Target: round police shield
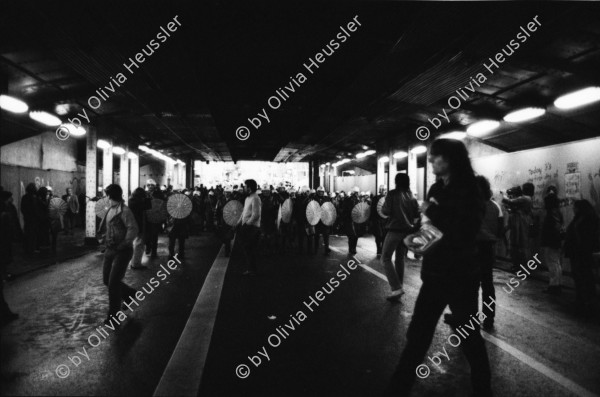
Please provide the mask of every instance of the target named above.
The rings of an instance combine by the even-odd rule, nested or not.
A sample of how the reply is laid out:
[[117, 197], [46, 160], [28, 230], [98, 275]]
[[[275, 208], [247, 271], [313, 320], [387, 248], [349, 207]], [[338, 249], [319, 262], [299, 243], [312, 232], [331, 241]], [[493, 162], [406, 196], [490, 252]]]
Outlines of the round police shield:
[[313, 200], [308, 203], [306, 210], [306, 214], [307, 220], [310, 225], [314, 226], [319, 223], [319, 222], [321, 218], [321, 206], [314, 200]]
[[51, 199], [48, 206], [49, 210], [49, 214], [52, 219], [57, 219], [64, 215], [66, 213], [68, 206], [66, 202], [60, 198], [55, 198]]
[[110, 208], [111, 205], [109, 200], [108, 197], [104, 197], [96, 202], [95, 207], [95, 213], [98, 218], [104, 218], [104, 217]]
[[243, 209], [243, 205], [240, 201], [236, 200], [231, 200], [226, 203], [223, 209], [223, 219], [229, 226], [233, 226], [237, 225], [242, 215]]
[[356, 204], [352, 210], [351, 215], [353, 222], [360, 224], [365, 223], [369, 219], [370, 215], [370, 206], [365, 202], [361, 202]]
[[377, 212], [380, 217], [386, 219], [384, 218], [388, 218], [388, 216], [384, 214], [383, 215], [382, 209], [385, 203], [385, 196], [379, 199], [377, 203]]
[[330, 202], [324, 202], [321, 206], [321, 220], [324, 225], [328, 226], [332, 226], [335, 222], [337, 215], [337, 213], [334, 205]]
[[189, 216], [192, 210], [192, 203], [190, 199], [186, 195], [179, 193], [174, 193], [168, 198], [167, 203], [167, 211], [173, 218], [178, 219], [183, 219]]

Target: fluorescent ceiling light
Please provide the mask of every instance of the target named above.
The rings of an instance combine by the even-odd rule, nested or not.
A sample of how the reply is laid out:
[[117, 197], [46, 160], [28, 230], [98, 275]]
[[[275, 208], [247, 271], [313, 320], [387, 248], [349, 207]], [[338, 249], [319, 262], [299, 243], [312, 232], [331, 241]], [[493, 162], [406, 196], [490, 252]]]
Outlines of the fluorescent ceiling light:
[[86, 130], [81, 126], [75, 126], [74, 124], [70, 123], [65, 123], [61, 124], [60, 129], [64, 129], [68, 130], [69, 134], [69, 135], [78, 136], [82, 136], [86, 134]]
[[149, 153], [151, 149], [150, 150], [147, 146], [141, 145], [137, 147], [139, 148], [138, 149], [143, 151], [147, 153]]
[[129, 152], [127, 155], [128, 158], [130, 159], [134, 159], [138, 158], [137, 154], [133, 153], [134, 152]]
[[379, 161], [382, 162], [389, 162], [389, 158], [388, 156], [384, 156], [380, 158]]
[[404, 158], [408, 156], [408, 153], [404, 151], [398, 151], [400, 152], [396, 152], [393, 156], [394, 159], [400, 159]]
[[113, 154], [120, 155], [126, 154], [125, 153], [125, 149], [121, 147], [113, 147]]
[[44, 124], [48, 126], [58, 126], [62, 124], [61, 120], [57, 117], [51, 114], [44, 111], [31, 111], [29, 114], [30, 118], [40, 123]]
[[101, 149], [107, 149], [111, 147], [110, 143], [104, 140], [101, 139], [97, 141], [97, 147]]
[[553, 102], [555, 106], [560, 109], [570, 109], [580, 107], [600, 100], [600, 87], [590, 87], [579, 90], [562, 96], [558, 98]]
[[349, 174], [355, 174], [355, 171], [353, 170], [345, 170], [347, 171], [342, 171]]
[[504, 116], [504, 121], [511, 122], [520, 122], [530, 120], [541, 116], [547, 112], [544, 108], [534, 107], [528, 107], [523, 109], [522, 109], [511, 112]]
[[10, 96], [6, 95], [0, 95], [0, 108], [15, 113], [23, 113], [28, 111], [28, 105], [24, 102], [20, 100]]
[[320, 168], [324, 168], [325, 166], [326, 165], [322, 164], [321, 163]]
[[413, 154], [419, 154], [427, 152], [427, 150], [426, 146], [422, 145], [418, 146], [417, 146], [411, 149], [410, 152]]
[[500, 122], [493, 120], [483, 120], [470, 125], [467, 129], [468, 136], [469, 135], [477, 137], [482, 136], [494, 130], [500, 126]]
[[324, 164], [327, 166], [330, 166], [331, 164], [332, 163], [328, 162]]
[[449, 139], [462, 140], [466, 138], [467, 134], [466, 132], [458, 131], [453, 131], [441, 135], [440, 138], [447, 139]]

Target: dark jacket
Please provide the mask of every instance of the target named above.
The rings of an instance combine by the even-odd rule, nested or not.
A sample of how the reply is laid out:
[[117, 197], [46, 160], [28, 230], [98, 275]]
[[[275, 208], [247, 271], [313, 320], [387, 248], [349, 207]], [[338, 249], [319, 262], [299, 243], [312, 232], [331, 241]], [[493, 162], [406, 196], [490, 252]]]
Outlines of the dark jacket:
[[425, 215], [430, 219], [431, 223], [443, 233], [443, 237], [439, 243], [423, 255], [422, 278], [455, 279], [470, 275], [477, 275], [479, 268], [474, 259], [476, 243], [476, 237], [480, 228], [485, 209], [485, 204], [482, 198], [474, 180], [459, 185], [455, 183], [445, 184], [441, 181], [434, 184], [430, 189], [427, 196], [429, 203], [433, 197], [438, 204], [433, 203], [427, 208]]
[[589, 255], [599, 249], [599, 242], [600, 224], [597, 217], [595, 218], [585, 218], [581, 216], [576, 216], [567, 228], [565, 242], [565, 256], [569, 258], [578, 257]]
[[147, 197], [131, 197], [128, 202], [128, 206], [133, 213], [135, 219], [138, 226], [139, 234], [143, 234], [146, 228], [146, 224], [144, 215], [146, 210], [152, 209], [151, 199]]
[[386, 230], [408, 233], [414, 231], [415, 218], [416, 220], [419, 216], [419, 208], [417, 200], [412, 195], [410, 192], [403, 192], [397, 189], [389, 191], [382, 209], [382, 213], [389, 216], [386, 226]]
[[561, 246], [561, 229], [563, 225], [563, 218], [562, 214], [559, 209], [554, 209], [547, 212], [542, 224], [541, 237], [541, 247], [560, 248]]

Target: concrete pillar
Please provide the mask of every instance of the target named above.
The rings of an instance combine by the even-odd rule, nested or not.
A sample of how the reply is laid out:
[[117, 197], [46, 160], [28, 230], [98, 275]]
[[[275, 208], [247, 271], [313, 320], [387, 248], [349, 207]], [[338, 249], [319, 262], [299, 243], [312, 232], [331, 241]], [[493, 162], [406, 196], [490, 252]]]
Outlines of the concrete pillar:
[[407, 172], [409, 176], [410, 180], [410, 188], [413, 193], [417, 193], [417, 180], [418, 176], [417, 171], [417, 155], [410, 152], [413, 147], [414, 146], [410, 146], [408, 153], [408, 170]]
[[[89, 126], [86, 136], [86, 196], [95, 198], [97, 190], [97, 132], [95, 126]], [[87, 199], [85, 206], [85, 235], [84, 244], [89, 245], [98, 245], [98, 242], [96, 238], [96, 225], [95, 202]]]
[[135, 157], [130, 159], [130, 188], [132, 191], [141, 186], [138, 184], [140, 183], [139, 178], [140, 174], [139, 165], [139, 158], [140, 157], [136, 156]]
[[388, 183], [388, 191], [395, 188], [395, 176], [397, 172], [396, 169], [396, 164], [398, 160], [393, 157], [394, 154], [396, 150], [392, 149], [391, 147], [388, 151], [389, 162]]
[[128, 149], [129, 148], [125, 147], [125, 152], [120, 157], [120, 185], [123, 191], [123, 198], [127, 204], [127, 202], [130, 195], [129, 174], [129, 166]]
[[103, 150], [103, 178], [102, 185], [103, 189], [109, 185], [113, 183], [113, 158], [112, 145], [112, 141], [108, 140], [110, 146]]

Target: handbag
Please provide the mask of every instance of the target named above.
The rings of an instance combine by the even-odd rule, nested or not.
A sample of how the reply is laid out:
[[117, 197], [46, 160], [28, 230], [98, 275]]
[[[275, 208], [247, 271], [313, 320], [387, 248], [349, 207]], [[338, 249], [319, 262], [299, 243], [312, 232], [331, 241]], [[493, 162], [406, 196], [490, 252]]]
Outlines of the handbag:
[[406, 247], [410, 250], [419, 255], [425, 254], [441, 241], [443, 237], [443, 233], [430, 222], [424, 222], [420, 230], [415, 233], [408, 235], [403, 241]]

